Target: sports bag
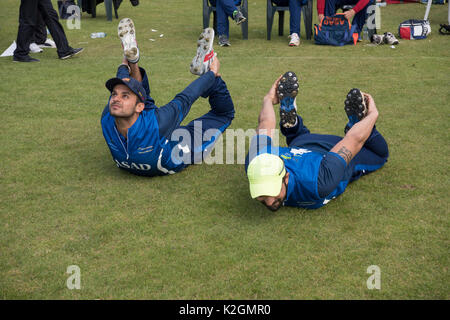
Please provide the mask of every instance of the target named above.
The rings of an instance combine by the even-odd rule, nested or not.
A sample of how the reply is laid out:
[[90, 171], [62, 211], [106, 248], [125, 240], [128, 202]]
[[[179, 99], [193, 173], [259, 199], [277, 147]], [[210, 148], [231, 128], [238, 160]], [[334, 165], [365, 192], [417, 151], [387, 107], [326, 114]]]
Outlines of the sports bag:
[[325, 16], [322, 20], [319, 25], [315, 24], [314, 27], [314, 40], [316, 44], [321, 45], [326, 45], [341, 46], [355, 43], [354, 37], [358, 35], [355, 33], [356, 25], [352, 26], [350, 22], [345, 17], [343, 13], [338, 13], [332, 16]]
[[399, 34], [400, 38], [405, 39], [411, 40], [420, 39], [425, 39], [431, 32], [431, 28], [428, 20], [424, 20], [409, 19], [403, 22], [399, 25]]

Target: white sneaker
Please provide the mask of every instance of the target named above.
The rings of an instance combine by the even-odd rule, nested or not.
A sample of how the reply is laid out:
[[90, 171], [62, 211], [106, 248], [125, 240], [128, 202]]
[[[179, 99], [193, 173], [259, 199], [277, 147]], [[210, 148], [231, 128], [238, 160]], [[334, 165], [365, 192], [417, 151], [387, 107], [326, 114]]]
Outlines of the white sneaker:
[[137, 63], [140, 57], [139, 52], [138, 46], [137, 46], [135, 29], [133, 21], [129, 18], [124, 18], [119, 22], [118, 29], [118, 35], [122, 42], [122, 46], [124, 51], [124, 55], [128, 61], [128, 62], [133, 63]]
[[298, 34], [297, 33], [293, 33], [289, 36], [291, 39], [289, 43], [289, 46], [299, 46], [300, 42], [300, 39]]
[[399, 44], [399, 42], [392, 33], [388, 32], [387, 32], [385, 33], [384, 34], [384, 43], [391, 45], [395, 45]]
[[190, 65], [190, 72], [196, 75], [201, 75], [207, 72], [213, 60], [216, 55], [214, 52], [213, 47], [214, 37], [215, 33], [213, 28], [206, 28], [201, 34], [197, 42], [197, 54], [193, 59]]
[[51, 39], [47, 38], [45, 42], [42, 44], [37, 45], [41, 48], [56, 48], [56, 46], [55, 42]]
[[39, 53], [43, 51], [36, 43], [31, 43], [29, 47], [30, 51], [33, 53]]
[[376, 44], [376, 45], [383, 44], [384, 42], [384, 35], [373, 34], [371, 37], [371, 43]]

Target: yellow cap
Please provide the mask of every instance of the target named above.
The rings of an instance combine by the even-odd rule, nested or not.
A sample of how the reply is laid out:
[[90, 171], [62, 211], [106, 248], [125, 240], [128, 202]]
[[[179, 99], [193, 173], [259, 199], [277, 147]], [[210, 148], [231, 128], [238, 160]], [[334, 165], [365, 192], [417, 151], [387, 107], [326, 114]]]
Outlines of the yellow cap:
[[275, 155], [266, 153], [256, 156], [249, 164], [247, 170], [247, 174], [249, 181], [251, 197], [254, 199], [260, 196], [276, 196], [280, 193], [282, 185], [282, 181], [286, 171], [283, 160], [279, 157]]

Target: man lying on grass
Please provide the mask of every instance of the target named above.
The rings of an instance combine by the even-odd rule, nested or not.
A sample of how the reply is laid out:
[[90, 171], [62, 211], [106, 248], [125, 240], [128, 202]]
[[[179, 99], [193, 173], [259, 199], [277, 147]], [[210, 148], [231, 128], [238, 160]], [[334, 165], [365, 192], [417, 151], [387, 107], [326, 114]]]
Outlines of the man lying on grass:
[[[150, 176], [172, 174], [180, 171], [191, 164], [200, 162], [211, 150], [216, 140], [231, 123], [234, 117], [234, 106], [226, 85], [219, 73], [220, 63], [213, 50], [214, 31], [211, 27], [204, 30], [197, 42], [197, 53], [191, 64], [191, 72], [200, 76], [165, 106], [158, 108], [151, 97], [146, 71], [138, 66], [139, 52], [136, 41], [134, 22], [126, 17], [119, 23], [118, 32], [124, 51], [123, 63], [118, 68], [117, 77], [106, 81], [106, 87], [111, 93], [108, 103], [103, 112], [101, 119], [103, 134], [114, 161], [119, 168], [140, 175]], [[184, 126], [179, 126], [189, 112], [192, 105], [200, 96], [209, 99], [211, 110], [206, 114]], [[208, 139], [204, 140], [202, 135], [208, 130]], [[200, 139], [193, 138], [200, 135]]]
[[[314, 209], [322, 206], [343, 193], [349, 183], [382, 167], [388, 158], [388, 145], [374, 126], [379, 114], [374, 101], [369, 94], [363, 93], [358, 89], [351, 89], [345, 101], [345, 108], [349, 121], [345, 128], [345, 138], [331, 135], [311, 134], [298, 114], [295, 99], [298, 92], [298, 80], [294, 72], [288, 72], [277, 79], [265, 97], [258, 121], [257, 135], [253, 137], [246, 160], [246, 170], [249, 181], [251, 197], [257, 200], [273, 211], [278, 210], [282, 205]], [[280, 126], [282, 134], [286, 137], [288, 147], [278, 147], [271, 144], [276, 124], [276, 119], [273, 105], [280, 103]]]

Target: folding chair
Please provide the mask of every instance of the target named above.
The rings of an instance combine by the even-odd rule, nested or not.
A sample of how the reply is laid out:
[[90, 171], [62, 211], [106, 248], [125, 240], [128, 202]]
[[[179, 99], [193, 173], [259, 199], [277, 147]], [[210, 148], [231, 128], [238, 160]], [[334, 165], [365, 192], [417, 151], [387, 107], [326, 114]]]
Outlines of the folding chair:
[[[213, 27], [216, 32], [217, 32], [217, 26], [216, 7], [211, 5], [208, 0], [203, 0], [203, 27], [204, 29], [209, 27], [211, 13], [213, 13]], [[246, 19], [246, 21], [242, 23], [241, 24], [241, 28], [244, 41], [248, 39], [248, 0], [241, 0], [240, 9], [240, 10]]]
[[[104, 0], [107, 19], [108, 21], [112, 21], [112, 9], [114, 6], [115, 18], [118, 19], [118, 15], [117, 10], [119, 6], [121, 1], [119, 0]], [[84, 0], [85, 1], [90, 1], [91, 7], [92, 17], [95, 18], [96, 16], [96, 8], [97, 4], [96, 0]], [[82, 8], [82, 4], [83, 0], [82, 0], [78, 0], [78, 5], [81, 9]]]
[[[278, 12], [279, 18], [278, 35], [283, 37], [284, 29], [284, 15], [285, 11], [289, 11], [289, 6], [279, 6], [271, 0], [267, 0], [267, 40], [271, 40], [271, 34], [274, 17], [276, 12]], [[302, 6], [302, 10], [305, 29], [306, 37], [309, 40], [312, 36], [312, 24], [313, 4], [313, 0], [308, 0], [307, 4]]]

